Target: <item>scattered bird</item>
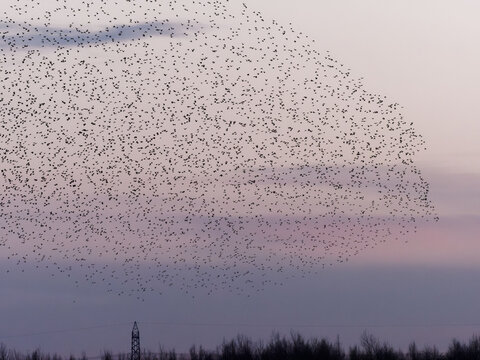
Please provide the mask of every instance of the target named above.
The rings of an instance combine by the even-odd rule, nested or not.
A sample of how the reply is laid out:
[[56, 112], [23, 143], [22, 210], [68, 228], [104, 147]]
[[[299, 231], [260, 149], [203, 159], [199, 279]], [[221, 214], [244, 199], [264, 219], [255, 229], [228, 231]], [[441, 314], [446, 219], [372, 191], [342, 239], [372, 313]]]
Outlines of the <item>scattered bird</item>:
[[435, 219], [435, 210], [429, 198], [429, 185], [413, 162], [416, 154], [426, 146], [411, 122], [404, 121], [399, 104], [390, 102], [386, 97], [367, 91], [360, 80], [328, 52], [321, 52], [307, 35], [265, 17], [244, 4], [224, 0], [199, 1], [109, 0], [33, 2], [29, 0], [9, 1], [0, 29], [1, 92], [0, 101], [0, 255], [9, 260], [6, 271], [33, 264], [73, 278], [76, 284], [82, 280], [106, 286], [110, 292], [144, 298], [148, 292], [165, 292], [172, 286], [185, 290], [254, 292], [292, 277], [311, 275], [386, 241], [407, 238], [419, 221]]

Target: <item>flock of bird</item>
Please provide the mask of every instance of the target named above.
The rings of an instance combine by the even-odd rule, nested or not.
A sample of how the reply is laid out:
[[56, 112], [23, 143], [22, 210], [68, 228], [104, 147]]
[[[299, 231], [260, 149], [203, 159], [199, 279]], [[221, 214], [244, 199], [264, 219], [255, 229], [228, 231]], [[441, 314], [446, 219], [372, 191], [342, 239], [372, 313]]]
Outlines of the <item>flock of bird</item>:
[[116, 0], [50, 1], [9, 0], [0, 27], [0, 255], [6, 272], [33, 265], [72, 277], [75, 282], [84, 280], [104, 286], [116, 294], [143, 297], [150, 292], [166, 292], [172, 285], [183, 290], [254, 292], [291, 277], [315, 274], [326, 266], [343, 262], [378, 243], [408, 238], [418, 221], [436, 218], [428, 193], [428, 184], [414, 164], [414, 156], [426, 146], [412, 124], [403, 119], [400, 105], [371, 92], [328, 52], [317, 51], [315, 42], [292, 28], [267, 19], [238, 0]]

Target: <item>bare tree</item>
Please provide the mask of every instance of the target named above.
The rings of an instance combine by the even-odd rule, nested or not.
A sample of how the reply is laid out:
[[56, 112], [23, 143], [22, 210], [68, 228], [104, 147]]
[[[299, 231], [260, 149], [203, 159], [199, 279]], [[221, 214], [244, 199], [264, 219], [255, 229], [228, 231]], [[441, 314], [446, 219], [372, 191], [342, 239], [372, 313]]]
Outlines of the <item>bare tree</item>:
[[5, 345], [3, 344], [4, 343], [0, 344], [0, 360], [8, 360], [8, 351]]

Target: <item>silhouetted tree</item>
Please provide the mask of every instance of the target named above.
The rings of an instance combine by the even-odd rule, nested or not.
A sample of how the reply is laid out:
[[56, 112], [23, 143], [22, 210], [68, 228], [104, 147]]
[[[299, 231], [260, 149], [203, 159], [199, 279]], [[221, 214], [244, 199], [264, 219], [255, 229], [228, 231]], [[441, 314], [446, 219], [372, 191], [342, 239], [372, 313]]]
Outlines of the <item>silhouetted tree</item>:
[[120, 360], [128, 360], [130, 358], [129, 354], [125, 353], [121, 353], [117, 355], [117, 359]]
[[454, 339], [446, 352], [445, 357], [448, 360], [462, 360], [466, 359], [473, 360], [480, 360], [480, 338], [477, 336], [473, 336], [469, 342], [469, 344], [461, 344], [458, 340]]
[[175, 350], [166, 351], [162, 346], [160, 346], [158, 356], [158, 360], [176, 360], [177, 358], [177, 356]]
[[111, 352], [105, 350], [101, 357], [101, 360], [113, 360], [113, 356]]
[[19, 352], [18, 352], [15, 350], [9, 352], [9, 359], [12, 360], [24, 360], [25, 357]]
[[200, 346], [197, 353], [195, 346], [192, 346], [189, 351], [190, 359], [191, 360], [213, 360], [215, 359], [219, 356], [213, 352], [209, 351], [207, 351]]
[[35, 349], [32, 354], [26, 356], [26, 360], [42, 360], [42, 357], [39, 349]]
[[8, 351], [6, 347], [2, 342], [0, 345], [0, 360], [8, 360]]
[[240, 334], [237, 338], [232, 340], [228, 342], [224, 340], [224, 341], [220, 348], [219, 355], [219, 359], [224, 360], [232, 359], [245, 360], [251, 360], [255, 359], [255, 354], [256, 352], [255, 347], [251, 340], [246, 337]]

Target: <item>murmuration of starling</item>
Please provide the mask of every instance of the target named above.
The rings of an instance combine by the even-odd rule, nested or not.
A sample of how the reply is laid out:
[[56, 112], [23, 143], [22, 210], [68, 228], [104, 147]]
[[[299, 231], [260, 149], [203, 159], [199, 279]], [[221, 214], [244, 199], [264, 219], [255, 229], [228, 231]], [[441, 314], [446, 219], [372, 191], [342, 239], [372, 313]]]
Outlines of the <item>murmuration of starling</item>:
[[331, 54], [306, 35], [267, 17], [240, 2], [224, 0], [196, 1], [115, 0], [52, 1], [6, 0], [0, 26], [0, 253], [5, 271], [33, 265], [72, 277], [72, 281], [102, 284], [112, 293], [141, 297], [166, 291], [173, 286], [187, 292], [195, 289], [254, 293], [288, 278], [319, 274], [324, 267], [340, 263], [380, 243], [406, 240], [421, 221], [435, 219], [435, 210], [429, 198], [429, 186], [414, 162], [415, 155], [426, 146], [411, 122], [403, 118], [400, 105], [368, 90]]

